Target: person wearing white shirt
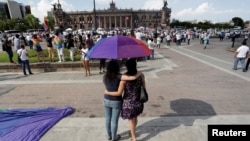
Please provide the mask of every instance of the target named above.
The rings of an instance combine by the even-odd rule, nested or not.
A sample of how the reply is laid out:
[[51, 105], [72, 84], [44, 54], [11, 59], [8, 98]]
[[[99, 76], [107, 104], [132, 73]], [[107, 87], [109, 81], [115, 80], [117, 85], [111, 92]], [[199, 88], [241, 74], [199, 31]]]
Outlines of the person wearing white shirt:
[[245, 59], [247, 58], [249, 51], [249, 47], [247, 46], [247, 42], [244, 40], [242, 43], [242, 44], [236, 51], [234, 55], [235, 61], [234, 59], [233, 69], [236, 70], [237, 70], [238, 63], [239, 61], [241, 62], [241, 66], [243, 70], [243, 72], [247, 72], [246, 71]]
[[29, 34], [26, 36], [26, 40], [28, 41], [28, 46], [29, 44], [30, 49], [33, 49], [33, 45], [32, 36], [33, 35]]
[[85, 76], [86, 76], [90, 75], [88, 76], [92, 75], [90, 74], [89, 59], [87, 56], [87, 51], [88, 53], [89, 48], [87, 48], [85, 43], [81, 43], [80, 46], [80, 51], [82, 55], [82, 60], [81, 58], [83, 66], [85, 70]]
[[172, 37], [168, 34], [167, 33], [166, 39], [167, 45], [170, 46], [171, 38]]
[[[14, 48], [17, 53], [17, 50], [21, 49], [20, 48], [21, 43], [19, 37], [18, 33], [17, 35], [16, 33], [14, 40]], [[16, 58], [18, 59], [18, 63], [21, 64], [22, 62], [19, 56]]]
[[26, 70], [26, 65], [28, 70], [28, 71], [30, 75], [34, 74], [32, 73], [30, 68], [29, 61], [28, 57], [27, 52], [24, 45], [21, 45], [21, 47], [18, 51], [17, 49], [17, 54], [19, 55], [22, 62], [22, 69], [25, 76], [27, 75]]
[[181, 34], [178, 32], [176, 35], [176, 43], [177, 45], [181, 45]]
[[141, 40], [142, 40], [142, 33], [139, 31], [135, 33], [135, 35], [136, 39]]
[[159, 35], [156, 40], [157, 48], [161, 49], [160, 48], [161, 42], [161, 37]]
[[[154, 58], [154, 51], [155, 43], [154, 43], [152, 38], [150, 38], [147, 43], [150, 50], [151, 50], [152, 54], [151, 55], [153, 60]], [[148, 56], [147, 58], [149, 61], [150, 57], [150, 56]]]
[[191, 34], [187, 34], [187, 38], [188, 42], [187, 44], [189, 45], [190, 44]]

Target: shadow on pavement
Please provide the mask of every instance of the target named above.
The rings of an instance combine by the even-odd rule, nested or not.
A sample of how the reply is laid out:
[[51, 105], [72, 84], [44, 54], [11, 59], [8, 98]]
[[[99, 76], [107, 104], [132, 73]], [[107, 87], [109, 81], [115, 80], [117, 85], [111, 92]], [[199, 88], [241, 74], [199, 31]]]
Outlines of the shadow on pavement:
[[[205, 102], [199, 100], [187, 99], [179, 99], [170, 102], [170, 106], [172, 110], [176, 112], [177, 113], [167, 113], [166, 115], [162, 115], [158, 118], [151, 120], [140, 125], [136, 128], [136, 132], [137, 136], [140, 140], [140, 141], [144, 141], [149, 140], [154, 137], [158, 134], [165, 131], [170, 130], [177, 127], [181, 125], [190, 126], [192, 126], [195, 120], [199, 119], [203, 119], [204, 120], [216, 115], [216, 113], [211, 105]], [[126, 139], [130, 138], [129, 134], [128, 133], [130, 132], [128, 128], [128, 131], [121, 133], [122, 139]], [[182, 116], [186, 116], [185, 118], [181, 118]], [[167, 118], [169, 117], [177, 117], [175, 118]], [[140, 117], [138, 119], [140, 122]]]
[[20, 79], [26, 77], [26, 76], [18, 74], [3, 74], [5, 75], [0, 75], [0, 81], [10, 80], [15, 79], [13, 80]]

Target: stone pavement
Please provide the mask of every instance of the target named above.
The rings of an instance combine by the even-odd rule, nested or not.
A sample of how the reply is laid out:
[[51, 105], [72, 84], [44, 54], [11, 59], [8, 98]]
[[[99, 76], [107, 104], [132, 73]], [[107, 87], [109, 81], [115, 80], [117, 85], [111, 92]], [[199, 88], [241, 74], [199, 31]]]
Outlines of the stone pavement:
[[[149, 100], [145, 105], [144, 111], [140, 117], [137, 130], [138, 140], [142, 141], [146, 140], [153, 141], [202, 141], [207, 140], [207, 124], [249, 124], [250, 118], [249, 72], [243, 73], [240, 69], [236, 71], [232, 70], [233, 53], [226, 50], [230, 43], [225, 41], [222, 43], [212, 39], [208, 47], [205, 51], [197, 40], [193, 40], [190, 46], [185, 45], [179, 46], [171, 45], [170, 47], [164, 46], [160, 49], [156, 49], [155, 60], [151, 60], [138, 62], [138, 69], [144, 73], [146, 77], [146, 83], [149, 94]], [[41, 140], [44, 141], [89, 141], [98, 140], [105, 141], [106, 137], [104, 123], [104, 116], [102, 103], [103, 91], [102, 77], [97, 70], [93, 70], [91, 76], [85, 78], [82, 71], [52, 72], [47, 73], [41, 72], [37, 72], [33, 75], [25, 77], [20, 72], [12, 73], [0, 73], [0, 108], [21, 108], [44, 107], [61, 107], [69, 105], [76, 109], [75, 113], [68, 117], [63, 119], [44, 135]], [[128, 136], [128, 121], [120, 119], [118, 133], [122, 135], [122, 141], [131, 140]]]

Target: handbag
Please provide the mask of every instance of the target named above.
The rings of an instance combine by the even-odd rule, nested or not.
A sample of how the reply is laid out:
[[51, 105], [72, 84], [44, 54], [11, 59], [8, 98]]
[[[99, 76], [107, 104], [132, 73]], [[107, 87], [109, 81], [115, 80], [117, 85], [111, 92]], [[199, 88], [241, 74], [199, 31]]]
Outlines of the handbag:
[[143, 86], [141, 86], [140, 93], [140, 100], [139, 101], [143, 103], [147, 102], [148, 100], [148, 94], [146, 90]]

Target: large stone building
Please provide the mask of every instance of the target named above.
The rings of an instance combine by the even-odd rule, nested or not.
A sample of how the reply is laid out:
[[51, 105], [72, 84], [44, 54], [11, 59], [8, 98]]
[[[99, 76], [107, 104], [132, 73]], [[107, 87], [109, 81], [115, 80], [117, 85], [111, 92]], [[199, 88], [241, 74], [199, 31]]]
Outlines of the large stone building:
[[24, 18], [27, 14], [31, 14], [31, 10], [29, 5], [24, 5], [15, 1], [11, 0], [7, 0], [7, 2], [0, 2], [0, 10], [1, 18], [6, 19], [7, 19]]
[[67, 28], [73, 28], [74, 30], [79, 29], [83, 29], [87, 30], [101, 28], [108, 29], [121, 28], [125, 28], [130, 29], [140, 27], [140, 26], [152, 28], [168, 28], [169, 26], [171, 13], [171, 9], [169, 8], [166, 0], [163, 1], [163, 7], [158, 10], [144, 10], [122, 9], [118, 9], [115, 4], [113, 0], [110, 2], [110, 6], [108, 9], [98, 10], [89, 11], [65, 12], [62, 8], [59, 0], [58, 3], [54, 4], [52, 10], [47, 14], [54, 17], [55, 21], [56, 27]]

